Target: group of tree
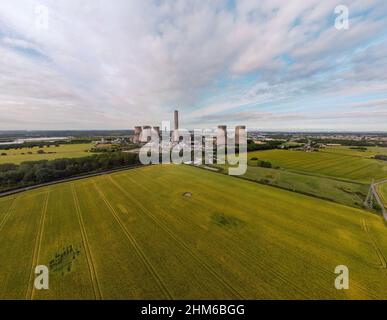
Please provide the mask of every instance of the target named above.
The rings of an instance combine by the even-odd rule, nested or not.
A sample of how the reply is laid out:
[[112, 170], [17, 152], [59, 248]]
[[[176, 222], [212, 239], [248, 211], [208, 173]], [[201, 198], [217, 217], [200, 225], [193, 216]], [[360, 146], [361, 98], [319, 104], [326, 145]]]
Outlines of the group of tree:
[[73, 140], [65, 141], [29, 141], [19, 144], [12, 143], [8, 144], [0, 145], [0, 150], [9, 150], [14, 149], [14, 150], [26, 148], [34, 148], [36, 147], [41, 148], [45, 147], [56, 146], [57, 147], [61, 145], [76, 144], [82, 144], [91, 143], [92, 140], [88, 139], [71, 139]]
[[271, 162], [262, 160], [257, 159], [259, 158], [254, 157], [249, 160], [251, 160], [255, 162], [255, 166], [265, 168], [272, 168], [272, 166]]
[[19, 165], [13, 164], [0, 164], [0, 189], [1, 191], [43, 183], [64, 179], [84, 174], [98, 172], [138, 164], [140, 164], [138, 154], [130, 153], [118, 153], [104, 153], [80, 158], [31, 161], [24, 162]]
[[264, 150], [277, 149], [285, 142], [280, 140], [275, 140], [267, 141], [263, 144], [257, 144], [252, 140], [248, 139], [250, 140], [247, 140], [247, 150], [248, 152], [253, 151]]

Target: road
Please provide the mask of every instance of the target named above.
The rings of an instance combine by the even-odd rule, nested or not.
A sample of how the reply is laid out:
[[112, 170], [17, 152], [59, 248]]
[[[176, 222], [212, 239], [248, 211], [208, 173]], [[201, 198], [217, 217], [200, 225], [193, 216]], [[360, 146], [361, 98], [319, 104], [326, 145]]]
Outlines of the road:
[[371, 188], [375, 198], [382, 210], [382, 213], [385, 220], [387, 223], [387, 211], [385, 207], [385, 204], [382, 202], [380, 197], [377, 191], [377, 186], [381, 184], [387, 183], [387, 179], [376, 183], [371, 184]]

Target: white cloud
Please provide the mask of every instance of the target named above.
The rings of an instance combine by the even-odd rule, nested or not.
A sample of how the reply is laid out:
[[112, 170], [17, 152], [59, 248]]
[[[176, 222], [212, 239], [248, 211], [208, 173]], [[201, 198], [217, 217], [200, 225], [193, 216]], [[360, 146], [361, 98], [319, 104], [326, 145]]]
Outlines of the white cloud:
[[[362, 52], [355, 52], [375, 39], [385, 30], [386, 22], [380, 19], [380, 8], [386, 5], [381, 1], [341, 1], [350, 4], [350, 13], [354, 14], [349, 32], [340, 33], [329, 24], [336, 2], [332, 0], [290, 1], [236, 1], [235, 8], [228, 7], [228, 1], [193, 1], [59, 0], [2, 0], [0, 6], [0, 112], [6, 116], [0, 118], [0, 129], [49, 128], [127, 128], [146, 122], [155, 124], [170, 117], [170, 112], [177, 107], [187, 116], [186, 122], [205, 121], [205, 116], [215, 119], [218, 113], [231, 113], [241, 106], [255, 103], [258, 107], [262, 104], [296, 98], [300, 92], [331, 94], [334, 89], [348, 95], [354, 94], [357, 86], [360, 93], [378, 92], [386, 86], [381, 69], [387, 62], [376, 50], [387, 50], [385, 41]], [[35, 29], [36, 5], [47, 5], [49, 14], [49, 29]], [[257, 80], [247, 84], [240, 80], [252, 73], [257, 73]], [[217, 89], [219, 79], [229, 84]], [[237, 88], [225, 93], [231, 84]], [[342, 71], [340, 61], [348, 68]], [[369, 61], [368, 56], [376, 56], [374, 61]], [[340, 84], [332, 88], [332, 84], [339, 80]], [[367, 16], [360, 13], [370, 10]], [[365, 91], [363, 81], [368, 85]]]

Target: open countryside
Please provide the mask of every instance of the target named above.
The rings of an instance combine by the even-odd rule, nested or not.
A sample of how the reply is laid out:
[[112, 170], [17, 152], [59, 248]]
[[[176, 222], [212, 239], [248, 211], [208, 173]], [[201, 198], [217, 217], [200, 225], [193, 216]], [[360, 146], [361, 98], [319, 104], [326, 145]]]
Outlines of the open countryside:
[[386, 210], [387, 210], [387, 182], [379, 185], [378, 184], [377, 190], [378, 188], [378, 192], [383, 203]]
[[[269, 299], [379, 299], [387, 296], [386, 279], [387, 231], [380, 216], [365, 211], [189, 166], [166, 165], [140, 168], [113, 174], [45, 187], [0, 199], [0, 298], [31, 299], [126, 299], [161, 299], [165, 298], [196, 299], [264, 298]], [[33, 265], [44, 264], [50, 266], [50, 290], [37, 291], [32, 287]], [[347, 264], [351, 271], [351, 285], [349, 290], [336, 290], [333, 285], [335, 265]]]
[[52, 145], [48, 147], [46, 146], [40, 148], [36, 146], [32, 148], [28, 147], [20, 148], [18, 147], [7, 150], [0, 150], [0, 164], [10, 163], [17, 164], [27, 161], [51, 160], [63, 158], [76, 158], [91, 155], [88, 151], [92, 147], [92, 143], [85, 143], [81, 144], [64, 144]]
[[387, 175], [387, 162], [385, 161], [360, 157], [346, 154], [342, 154], [334, 152], [306, 152], [286, 150], [269, 150], [267, 151], [260, 151], [249, 153], [249, 159], [254, 157], [272, 162], [273, 166], [281, 167], [291, 171], [302, 173], [310, 173], [314, 175], [322, 175], [346, 180], [350, 180], [362, 183], [371, 183], [373, 179], [378, 180], [383, 180]]

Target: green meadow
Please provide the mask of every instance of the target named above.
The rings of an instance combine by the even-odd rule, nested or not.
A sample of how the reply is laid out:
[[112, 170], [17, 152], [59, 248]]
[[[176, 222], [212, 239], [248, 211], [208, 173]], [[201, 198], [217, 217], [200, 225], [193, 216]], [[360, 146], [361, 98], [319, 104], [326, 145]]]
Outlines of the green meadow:
[[363, 183], [371, 183], [373, 179], [380, 180], [387, 177], [387, 162], [368, 158], [339, 153], [327, 152], [322, 151], [316, 152], [293, 151], [287, 150], [270, 150], [266, 151], [259, 151], [248, 153], [249, 158], [255, 157], [261, 160], [269, 161], [276, 167], [280, 167], [289, 171], [324, 176]]
[[367, 149], [363, 150], [357, 149], [360, 147], [340, 146], [329, 146], [327, 147], [319, 150], [322, 152], [340, 154], [345, 155], [362, 157], [367, 158], [372, 158], [376, 155], [387, 155], [387, 148], [385, 147], [364, 147]]
[[[75, 158], [90, 155], [87, 151], [93, 145], [89, 144], [64, 144], [57, 146], [53, 145], [49, 147], [45, 146], [42, 148], [37, 147], [31, 148], [14, 149], [6, 150], [0, 150], [0, 154], [4, 153], [7, 155], [0, 155], [0, 164], [9, 163], [19, 164], [25, 161], [52, 160], [60, 158]], [[42, 154], [38, 154], [39, 149], [45, 152]]]
[[384, 205], [387, 210], [387, 183], [382, 183], [384, 184], [378, 185], [377, 189], [378, 193], [379, 194], [381, 199], [384, 204]]
[[[160, 165], [147, 167], [45, 187], [0, 199], [0, 299], [7, 299], [284, 299], [387, 299], [386, 280], [387, 230], [380, 216], [358, 209], [185, 165]], [[33, 268], [40, 263], [50, 267], [50, 289], [40, 291], [33, 288]], [[339, 264], [348, 266], [350, 273], [349, 290], [338, 290], [334, 287], [335, 269]]]
[[[250, 161], [246, 173], [241, 177], [250, 180], [260, 183], [270, 185], [300, 193], [317, 197], [350, 206], [363, 208], [363, 204], [368, 192], [369, 185], [365, 184], [339, 180], [328, 177], [318, 176], [293, 172], [282, 169], [275, 169], [258, 167], [256, 166], [256, 161]], [[212, 166], [226, 170], [227, 167], [223, 165], [214, 165]]]

